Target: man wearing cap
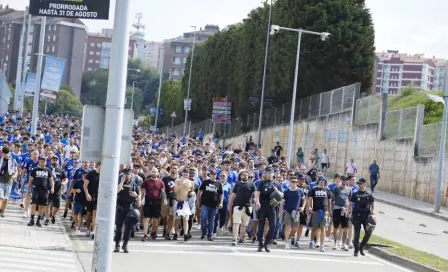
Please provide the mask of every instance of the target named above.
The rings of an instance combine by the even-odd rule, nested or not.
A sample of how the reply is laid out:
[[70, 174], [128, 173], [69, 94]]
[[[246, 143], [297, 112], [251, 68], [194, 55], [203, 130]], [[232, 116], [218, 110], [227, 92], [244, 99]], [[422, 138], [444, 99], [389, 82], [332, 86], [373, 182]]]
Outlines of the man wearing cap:
[[[312, 217], [312, 225], [311, 238], [317, 237], [319, 241], [320, 249], [321, 253], [325, 251], [324, 243], [325, 237], [325, 227], [326, 221], [328, 216], [331, 216], [331, 204], [332, 197], [331, 193], [327, 187], [326, 188], [327, 180], [322, 175], [318, 180], [318, 185], [311, 189], [308, 198], [308, 210], [313, 212]], [[313, 239], [310, 243], [310, 248], [314, 248], [314, 242]]]
[[[258, 252], [262, 252], [263, 247], [267, 253], [271, 251], [267, 248], [269, 243], [273, 237], [277, 219], [275, 205], [274, 208], [271, 204], [271, 195], [275, 192], [281, 192], [281, 187], [277, 184], [273, 178], [274, 174], [274, 171], [272, 167], [268, 166], [265, 171], [265, 178], [267, 179], [261, 181], [257, 186], [257, 190], [255, 193], [255, 203], [258, 210], [259, 208], [258, 215], [259, 222], [258, 225], [258, 229], [257, 238], [259, 242], [258, 248]], [[265, 222], [267, 218], [269, 224], [269, 228], [263, 245], [263, 237], [265, 226]]]
[[[369, 216], [374, 215], [374, 198], [372, 194], [366, 190], [366, 181], [364, 178], [360, 178], [357, 183], [359, 187], [359, 191], [351, 195], [349, 209], [348, 214], [352, 214], [352, 218], [354, 227], [354, 242], [353, 242], [355, 250], [353, 256], [358, 257], [358, 252], [363, 256], [365, 256], [363, 249], [368, 242], [372, 233], [372, 229], [368, 228], [369, 220]], [[359, 243], [361, 225], [364, 227], [365, 234], [360, 245]]]
[[340, 179], [340, 185], [336, 187], [332, 190], [333, 198], [333, 224], [334, 230], [333, 235], [334, 241], [334, 245], [333, 249], [337, 250], [339, 247], [344, 250], [348, 251], [349, 247], [346, 243], [347, 239], [347, 235], [349, 224], [348, 212], [347, 212], [349, 201], [351, 194], [351, 188], [347, 187], [348, 181], [347, 176], [341, 176]]
[[[291, 244], [300, 249], [301, 247], [300, 243], [300, 239], [302, 235], [304, 227], [305, 226], [307, 225], [308, 220], [308, 216], [306, 210], [304, 211], [299, 213], [300, 215], [299, 226], [297, 232], [296, 239], [293, 238], [295, 237], [291, 237]], [[306, 176], [303, 174], [299, 173], [298, 176], [298, 183], [297, 187], [303, 190], [306, 200], [308, 197], [308, 195], [310, 191], [310, 187], [305, 182]]]

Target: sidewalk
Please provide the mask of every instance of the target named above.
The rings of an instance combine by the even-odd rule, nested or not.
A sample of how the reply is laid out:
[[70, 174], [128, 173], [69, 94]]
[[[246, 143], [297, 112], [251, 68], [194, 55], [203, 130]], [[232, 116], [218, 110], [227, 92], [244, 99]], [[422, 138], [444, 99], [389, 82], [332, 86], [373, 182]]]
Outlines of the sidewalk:
[[22, 218], [23, 210], [19, 206], [19, 201], [12, 201], [8, 203], [4, 218], [0, 218], [0, 268], [10, 271], [59, 271], [72, 272], [79, 271], [77, 264], [76, 257], [74, 253], [72, 243], [63, 226], [59, 221], [52, 225], [39, 227], [35, 226], [31, 227], [26, 226], [31, 218]]
[[[441, 220], [448, 222], [448, 208], [442, 207], [441, 206], [440, 213], [433, 213], [434, 205], [432, 204], [404, 197], [388, 193], [376, 190], [374, 194], [375, 200], [378, 202], [384, 203], [392, 206], [400, 208], [417, 213], [432, 217]], [[448, 225], [447, 228], [448, 231]]]

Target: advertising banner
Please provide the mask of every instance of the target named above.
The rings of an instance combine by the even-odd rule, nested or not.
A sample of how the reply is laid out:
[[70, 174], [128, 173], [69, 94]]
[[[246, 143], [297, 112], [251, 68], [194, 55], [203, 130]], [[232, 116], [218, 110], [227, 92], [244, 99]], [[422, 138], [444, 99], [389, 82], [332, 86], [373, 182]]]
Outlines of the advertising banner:
[[54, 104], [56, 102], [57, 94], [59, 90], [64, 70], [66, 61], [61, 59], [49, 56], [46, 56], [45, 66], [41, 84], [41, 89], [40, 100], [45, 102]]
[[68, 18], [91, 19], [109, 19], [110, 0], [30, 0], [29, 11], [31, 15], [43, 16], [58, 17]]
[[36, 89], [36, 73], [27, 72], [26, 81], [25, 85], [24, 92], [25, 97], [33, 97]]

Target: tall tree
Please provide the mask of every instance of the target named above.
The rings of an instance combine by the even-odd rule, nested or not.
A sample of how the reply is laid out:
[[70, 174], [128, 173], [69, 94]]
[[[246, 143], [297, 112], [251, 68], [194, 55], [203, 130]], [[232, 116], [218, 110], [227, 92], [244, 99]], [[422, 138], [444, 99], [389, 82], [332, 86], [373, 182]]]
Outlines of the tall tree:
[[[330, 32], [331, 36], [324, 43], [318, 36], [303, 34], [302, 39], [300, 61], [298, 99], [361, 81], [362, 91], [366, 91], [370, 88], [373, 74], [374, 46], [374, 30], [371, 15], [363, 0], [278, 0], [273, 5], [272, 24], [293, 28], [299, 28], [319, 32]], [[191, 120], [201, 120], [211, 116], [212, 101], [213, 97], [227, 97], [233, 104], [233, 116], [242, 116], [257, 109], [248, 102], [250, 96], [260, 96], [263, 76], [266, 35], [269, 11], [269, 5], [265, 3], [262, 7], [252, 10], [243, 22], [218, 33], [197, 47], [194, 58], [191, 89], [192, 107]], [[279, 105], [291, 100], [293, 87], [298, 34], [285, 31], [281, 31], [271, 38], [266, 87], [266, 95], [275, 97], [275, 104]], [[182, 96], [186, 97], [191, 56], [187, 60], [185, 75], [182, 81]]]

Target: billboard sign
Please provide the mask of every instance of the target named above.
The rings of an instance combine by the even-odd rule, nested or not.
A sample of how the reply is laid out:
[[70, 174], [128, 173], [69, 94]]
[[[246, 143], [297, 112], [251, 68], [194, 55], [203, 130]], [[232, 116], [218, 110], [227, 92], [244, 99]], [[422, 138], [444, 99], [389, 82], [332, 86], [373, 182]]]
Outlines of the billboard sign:
[[46, 56], [45, 66], [41, 86], [41, 92], [40, 99], [45, 102], [50, 103], [56, 103], [57, 94], [59, 90], [62, 78], [64, 71], [66, 61], [61, 59], [50, 56]]
[[106, 20], [110, 18], [109, 17], [110, 0], [42, 0], [30, 0], [29, 9], [29, 13], [32, 15], [42, 16], [57, 17], [68, 18], [91, 19], [102, 19]]

